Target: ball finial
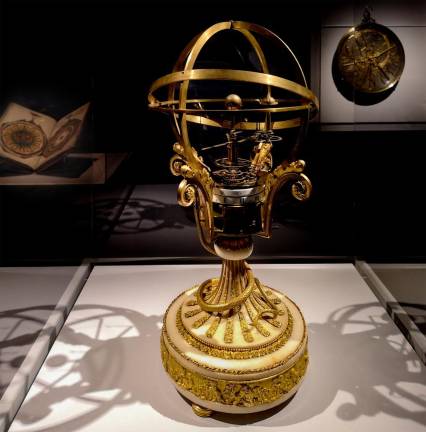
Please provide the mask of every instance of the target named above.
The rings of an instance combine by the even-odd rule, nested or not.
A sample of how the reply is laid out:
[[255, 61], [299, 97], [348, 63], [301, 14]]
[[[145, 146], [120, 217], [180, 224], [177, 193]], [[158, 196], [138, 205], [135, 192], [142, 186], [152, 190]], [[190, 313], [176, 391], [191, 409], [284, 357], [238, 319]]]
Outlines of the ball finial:
[[236, 110], [240, 109], [242, 105], [242, 101], [241, 97], [236, 94], [230, 94], [226, 97], [225, 101], [225, 105], [228, 110]]
[[215, 240], [214, 245], [214, 249], [217, 255], [223, 259], [233, 261], [243, 260], [247, 258], [252, 254], [253, 250], [253, 242], [251, 236], [244, 236], [240, 237], [219, 237]]

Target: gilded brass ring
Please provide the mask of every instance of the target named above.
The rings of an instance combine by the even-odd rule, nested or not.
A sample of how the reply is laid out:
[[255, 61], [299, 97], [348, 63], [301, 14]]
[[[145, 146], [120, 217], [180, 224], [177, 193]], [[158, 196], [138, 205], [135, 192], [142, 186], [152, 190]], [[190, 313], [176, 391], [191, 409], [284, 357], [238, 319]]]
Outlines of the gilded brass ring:
[[173, 85], [182, 82], [188, 82], [194, 80], [226, 80], [246, 82], [256, 84], [261, 84], [274, 87], [294, 93], [314, 103], [315, 106], [318, 110], [319, 104], [317, 97], [307, 88], [293, 81], [277, 76], [270, 74], [258, 72], [241, 70], [221, 69], [192, 69], [190, 70], [175, 72], [168, 74], [156, 80], [152, 85], [149, 91], [148, 98], [150, 105], [154, 107], [159, 103], [152, 93], [164, 86]]
[[[266, 130], [266, 122], [246, 122], [246, 121], [233, 124], [230, 123], [225, 120], [215, 120], [202, 116], [196, 116], [187, 114], [186, 118], [188, 122], [194, 123], [206, 126], [217, 127], [225, 129], [246, 130]], [[300, 126], [302, 122], [300, 118], [293, 119], [278, 121], [272, 121], [270, 124], [270, 130], [276, 130], [283, 129], [292, 128]]]
[[225, 303], [211, 304], [204, 301], [205, 288], [211, 284], [211, 279], [204, 281], [199, 287], [196, 293], [196, 298], [199, 305], [202, 310], [209, 312], [223, 312], [235, 308], [245, 302], [252, 292], [255, 286], [255, 280], [252, 272], [249, 268], [247, 272], [248, 281], [247, 286], [242, 293], [235, 297], [230, 301]]
[[[190, 114], [207, 113], [211, 113], [220, 114], [229, 113], [229, 110], [225, 109], [210, 109], [204, 106], [204, 109], [194, 108], [174, 108], [172, 103], [168, 105], [167, 101], [165, 102], [161, 102], [158, 106], [154, 105], [149, 107], [160, 111], [167, 112], [171, 111], [175, 113], [184, 114], [182, 113]], [[242, 108], [238, 109], [238, 113], [278, 113], [298, 111], [311, 109], [313, 107], [309, 104], [302, 104], [304, 105], [299, 105], [287, 107], [272, 107], [264, 108], [266, 107], [256, 108]]]

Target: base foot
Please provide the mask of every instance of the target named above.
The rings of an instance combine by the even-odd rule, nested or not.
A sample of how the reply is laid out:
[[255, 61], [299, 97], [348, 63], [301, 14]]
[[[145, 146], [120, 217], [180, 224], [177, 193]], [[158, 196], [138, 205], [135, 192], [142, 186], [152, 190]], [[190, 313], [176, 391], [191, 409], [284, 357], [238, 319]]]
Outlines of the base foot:
[[195, 414], [200, 417], [210, 417], [212, 414], [212, 410], [205, 408], [202, 407], [196, 404], [192, 404], [192, 409]]

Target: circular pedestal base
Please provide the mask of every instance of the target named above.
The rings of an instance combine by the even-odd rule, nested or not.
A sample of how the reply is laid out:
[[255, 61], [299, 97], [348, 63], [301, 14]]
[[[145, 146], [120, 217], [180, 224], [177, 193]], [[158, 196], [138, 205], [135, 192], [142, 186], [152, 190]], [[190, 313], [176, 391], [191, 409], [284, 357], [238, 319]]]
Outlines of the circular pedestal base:
[[[205, 332], [219, 316], [213, 313], [209, 324], [205, 322], [205, 328], [200, 327], [190, 332], [191, 321], [182, 322], [184, 316], [182, 312], [187, 304], [193, 305], [193, 296], [197, 287], [185, 292], [172, 302], [165, 315], [161, 343], [162, 360], [165, 369], [179, 392], [193, 403], [193, 410], [199, 416], [209, 416], [211, 411], [235, 414], [253, 413], [270, 409], [279, 405], [291, 398], [300, 386], [306, 371], [308, 362], [306, 325], [299, 309], [292, 301], [277, 291], [264, 287], [279, 300], [282, 308], [286, 315], [286, 326], [280, 330], [275, 339], [255, 334], [257, 326], [252, 326], [253, 339], [250, 343], [242, 338], [231, 343], [224, 342], [223, 334], [219, 332], [206, 339]], [[266, 319], [262, 323], [263, 329], [272, 334], [278, 323]], [[235, 317], [234, 334], [239, 325], [243, 326]], [[261, 337], [265, 338], [265, 344], [259, 343]]]

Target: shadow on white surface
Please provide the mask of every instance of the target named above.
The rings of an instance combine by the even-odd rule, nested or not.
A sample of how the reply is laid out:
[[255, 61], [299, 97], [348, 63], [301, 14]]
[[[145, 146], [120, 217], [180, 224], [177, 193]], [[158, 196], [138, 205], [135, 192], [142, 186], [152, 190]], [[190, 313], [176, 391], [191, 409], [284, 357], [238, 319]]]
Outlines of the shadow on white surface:
[[[185, 213], [178, 204], [170, 204], [157, 200], [145, 198], [133, 199], [128, 200], [106, 199], [96, 201], [96, 221], [99, 226], [100, 230], [112, 229], [115, 235], [134, 234], [149, 232], [168, 228], [171, 229], [182, 229], [186, 226], [194, 226], [195, 222], [187, 218]], [[121, 205], [123, 209], [118, 221], [111, 220], [111, 214], [114, 214]]]
[[[162, 316], [146, 316], [133, 310], [99, 305], [80, 305], [76, 307], [60, 334], [46, 362], [13, 423], [12, 431], [44, 431], [67, 432], [83, 429], [96, 422], [96, 430], [143, 430], [147, 427], [156, 429], [155, 423], [139, 424], [140, 419], [150, 422], [150, 407], [163, 416], [176, 422], [199, 427], [225, 427], [237, 424], [250, 424], [254, 426], [280, 427], [298, 424], [328, 411], [329, 415], [349, 423], [363, 416], [376, 416], [384, 414], [400, 419], [410, 419], [417, 424], [426, 425], [426, 381], [421, 362], [378, 303], [363, 303], [339, 309], [330, 314], [326, 322], [309, 324], [310, 336], [310, 364], [308, 374], [300, 390], [284, 409], [280, 407], [265, 413], [240, 416], [217, 414], [208, 419], [196, 417], [187, 403], [173, 388], [162, 368], [159, 345]], [[128, 415], [118, 408], [133, 406]], [[378, 365], [384, 359], [389, 360]]]

